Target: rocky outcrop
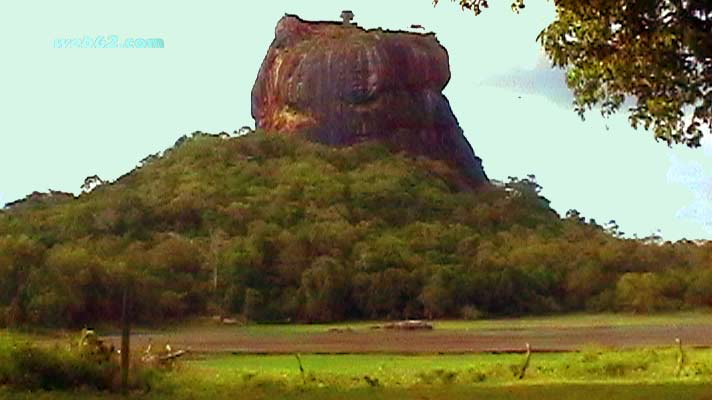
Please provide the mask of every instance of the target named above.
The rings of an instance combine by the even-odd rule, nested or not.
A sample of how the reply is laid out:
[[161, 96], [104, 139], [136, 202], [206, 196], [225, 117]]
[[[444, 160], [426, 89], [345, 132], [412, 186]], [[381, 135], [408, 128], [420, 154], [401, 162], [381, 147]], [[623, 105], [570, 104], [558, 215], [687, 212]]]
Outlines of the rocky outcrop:
[[408, 153], [445, 161], [463, 172], [473, 187], [488, 182], [480, 161], [464, 136], [446, 98], [442, 93], [450, 78], [448, 54], [433, 35], [377, 30], [365, 30], [355, 25], [329, 22], [308, 22], [288, 14], [278, 22], [275, 38], [262, 65], [252, 91], [252, 114], [257, 127], [269, 132], [305, 135], [308, 139], [335, 146], [346, 146], [369, 140], [376, 140]]
[[3, 208], [10, 209], [18, 209], [27, 206], [43, 204], [49, 205], [75, 199], [74, 194], [66, 192], [51, 190], [48, 192], [41, 192], [35, 191], [28, 195], [24, 198], [5, 204]]

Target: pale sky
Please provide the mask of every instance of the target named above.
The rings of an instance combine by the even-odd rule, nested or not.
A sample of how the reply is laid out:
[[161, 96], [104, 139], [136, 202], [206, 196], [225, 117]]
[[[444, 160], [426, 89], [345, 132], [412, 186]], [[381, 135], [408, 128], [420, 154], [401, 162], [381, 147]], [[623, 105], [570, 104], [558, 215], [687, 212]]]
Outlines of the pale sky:
[[[377, 0], [341, 1], [327, 0], [217, 1], [184, 2], [172, 1], [57, 1], [9, 0], [0, 2], [0, 204], [13, 201], [33, 191], [60, 190], [78, 193], [85, 177], [96, 174], [111, 181], [133, 168], [141, 158], [171, 146], [179, 136], [197, 130], [210, 132], [231, 131], [254, 123], [250, 115], [250, 91], [274, 33], [275, 24], [286, 12], [310, 20], [337, 20], [342, 9], [353, 9], [358, 24], [367, 28], [403, 29], [417, 23], [434, 32], [450, 54], [452, 78], [445, 92], [461, 125], [490, 178], [504, 180], [509, 176], [536, 175], [553, 207], [561, 214], [572, 208], [601, 223], [615, 219], [625, 233], [646, 236], [660, 229], [666, 240], [712, 238], [712, 141], [700, 149], [670, 148], [653, 140], [651, 133], [630, 129], [625, 113], [604, 121], [593, 111], [584, 122], [574, 113], [561, 71], [551, 70], [534, 38], [554, 18], [552, 1], [532, 0], [520, 15], [512, 14], [507, 0], [491, 0], [493, 8], [477, 17], [444, 0], [434, 9], [430, 0]], [[165, 49], [53, 49], [54, 39], [114, 34], [122, 38], [163, 38]]]

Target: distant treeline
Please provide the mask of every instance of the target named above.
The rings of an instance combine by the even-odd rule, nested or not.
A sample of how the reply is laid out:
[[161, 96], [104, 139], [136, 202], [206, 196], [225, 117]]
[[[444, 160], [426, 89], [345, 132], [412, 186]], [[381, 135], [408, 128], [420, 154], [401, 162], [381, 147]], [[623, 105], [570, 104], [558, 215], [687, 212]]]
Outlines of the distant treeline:
[[104, 183], [82, 196], [35, 196], [0, 212], [0, 325], [76, 326], [119, 319], [122, 285], [131, 281], [136, 320], [152, 322], [205, 314], [242, 314], [253, 320], [331, 321], [344, 319], [453, 317], [457, 318], [589, 310], [594, 311], [630, 310], [640, 312], [712, 306], [712, 243], [662, 242], [659, 238], [623, 239], [614, 222], [601, 226], [572, 211], [561, 219], [541, 196], [534, 177], [516, 179], [477, 193], [458, 191], [451, 178], [458, 174], [443, 163], [391, 153], [383, 146], [372, 144], [336, 149], [296, 139], [256, 132], [239, 138], [220, 138], [203, 134], [181, 140], [163, 155], [152, 158], [114, 183]]

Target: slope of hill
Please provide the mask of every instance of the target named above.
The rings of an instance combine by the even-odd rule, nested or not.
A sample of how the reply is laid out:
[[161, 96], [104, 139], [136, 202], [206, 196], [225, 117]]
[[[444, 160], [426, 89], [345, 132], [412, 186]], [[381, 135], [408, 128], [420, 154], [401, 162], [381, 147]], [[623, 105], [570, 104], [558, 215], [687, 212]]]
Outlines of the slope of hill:
[[622, 239], [593, 223], [586, 223], [574, 213], [562, 220], [551, 210], [532, 179], [512, 180], [503, 187], [474, 192], [457, 191], [458, 173], [438, 161], [390, 153], [384, 146], [371, 144], [336, 149], [287, 136], [258, 133], [227, 139], [203, 134], [181, 140], [169, 150], [111, 184], [101, 185], [80, 197], [35, 195], [0, 212], [0, 324], [60, 326], [118, 320], [123, 281], [133, 281], [133, 302], [137, 319], [147, 323], [205, 313], [244, 313], [249, 319], [320, 321], [359, 318], [469, 317], [592, 309], [645, 311], [712, 304], [712, 246], [688, 242], [666, 243]]

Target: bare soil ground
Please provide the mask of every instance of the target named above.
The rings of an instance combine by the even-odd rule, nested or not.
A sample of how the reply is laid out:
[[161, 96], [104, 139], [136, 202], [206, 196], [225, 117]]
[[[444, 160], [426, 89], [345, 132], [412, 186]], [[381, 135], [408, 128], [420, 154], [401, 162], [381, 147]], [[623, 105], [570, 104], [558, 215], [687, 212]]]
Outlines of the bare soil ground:
[[[243, 327], [203, 326], [136, 334], [132, 336], [132, 347], [137, 350], [144, 349], [151, 340], [154, 349], [161, 348], [168, 344], [174, 349], [186, 349], [199, 353], [214, 353], [221, 352], [278, 354], [283, 353], [452, 353], [487, 352], [523, 352], [525, 343], [529, 343], [535, 352], [558, 351], [575, 351], [588, 346], [598, 346], [614, 348], [673, 346], [675, 338], [680, 338], [685, 346], [712, 347], [712, 324], [678, 325], [659, 325], [634, 326], [554, 327], [461, 330], [408, 331], [359, 329], [355, 330], [312, 332], [298, 332], [286, 334], [258, 334]], [[112, 335], [104, 337], [118, 347], [120, 340], [118, 336]]]

